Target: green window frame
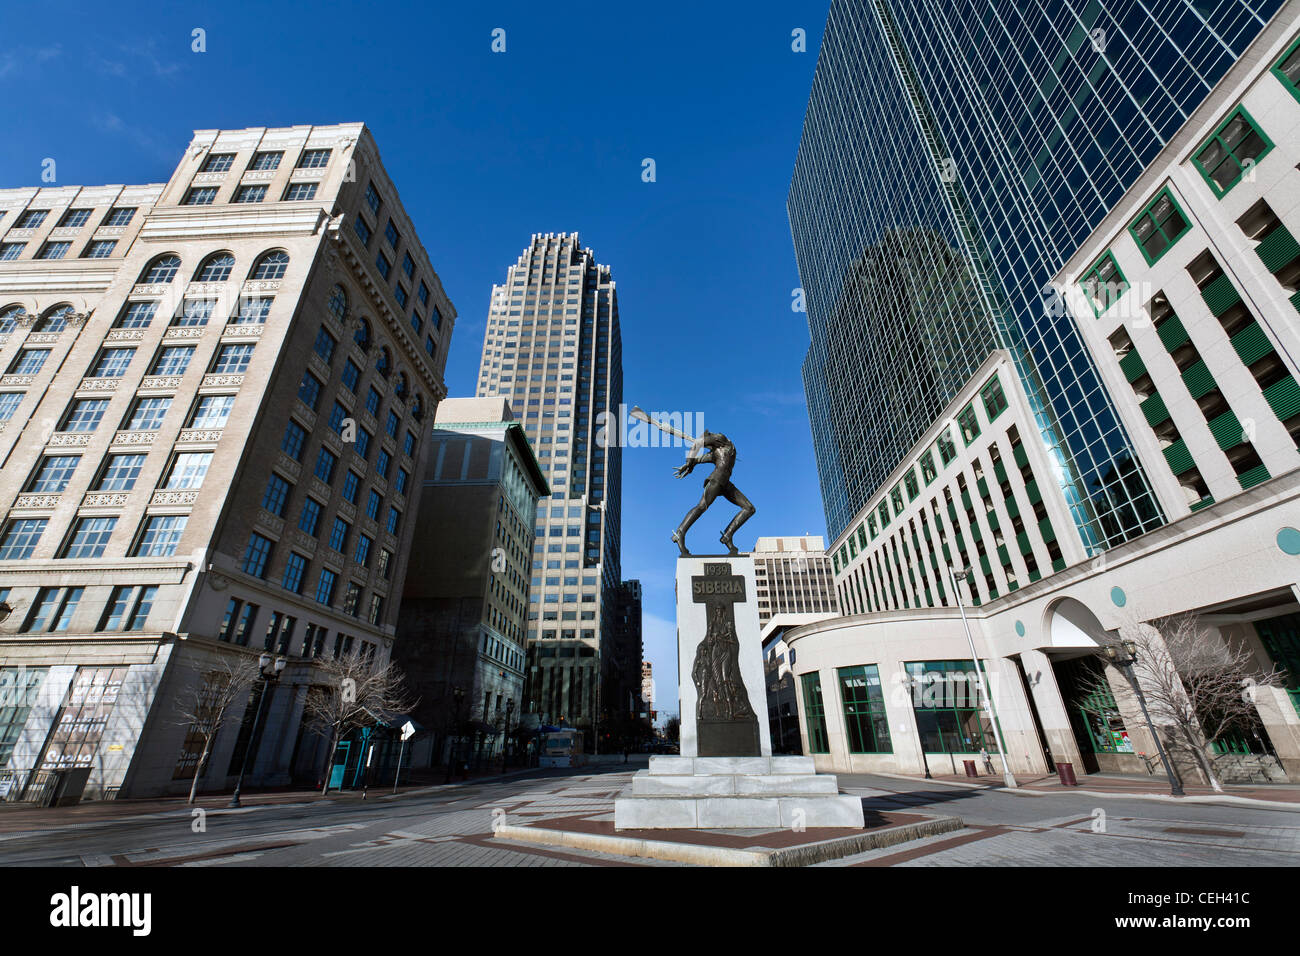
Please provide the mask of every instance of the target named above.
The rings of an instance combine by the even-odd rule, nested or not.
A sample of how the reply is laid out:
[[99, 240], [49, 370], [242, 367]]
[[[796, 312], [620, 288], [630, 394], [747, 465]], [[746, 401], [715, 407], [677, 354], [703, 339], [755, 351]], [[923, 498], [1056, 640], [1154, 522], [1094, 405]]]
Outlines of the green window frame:
[[881, 530], [883, 531], [890, 525], [891, 517], [889, 510], [889, 505], [887, 500], [882, 500], [879, 505], [877, 511], [881, 524]]
[[1167, 252], [1190, 228], [1190, 224], [1167, 184], [1129, 226], [1129, 232], [1142, 253], [1148, 265], [1153, 264]]
[[860, 525], [857, 530], [857, 535], [859, 546], [865, 551], [868, 546], [869, 541], [866, 530], [866, 526], [865, 523]]
[[[926, 754], [977, 754], [983, 746], [991, 755], [998, 752], [995, 735], [982, 704], [972, 660], [905, 661], [904, 667], [912, 683], [912, 706], [917, 729]], [[986, 673], [983, 660], [979, 670]]]
[[1298, 36], [1270, 70], [1296, 99], [1300, 101], [1300, 36]]
[[804, 702], [805, 721], [808, 731], [809, 752], [815, 754], [826, 754], [830, 752], [819, 671], [800, 676]]
[[932, 451], [927, 449], [919, 458], [919, 464], [921, 469], [922, 477], [927, 486], [937, 477], [937, 470], [935, 466]]
[[1099, 317], [1113, 306], [1130, 288], [1112, 252], [1108, 249], [1081, 278], [1079, 285], [1091, 304], [1095, 316]]
[[875, 512], [873, 512], [868, 515], [867, 523], [871, 539], [874, 539], [878, 533], [878, 526]]
[[884, 698], [877, 664], [838, 668], [837, 673], [845, 721], [848, 751], [852, 753], [893, 753]]
[[1238, 105], [1193, 155], [1193, 163], [1215, 195], [1222, 199], [1243, 177], [1247, 161], [1257, 164], [1273, 148], [1273, 144], [1243, 105]]
[[893, 512], [895, 516], [901, 515], [905, 507], [903, 496], [901, 482], [892, 488], [889, 496], [893, 506]]
[[914, 468], [909, 468], [904, 477], [904, 484], [909, 501], [915, 500], [919, 493], [919, 483]]
[[1000, 378], [995, 375], [981, 389], [980, 395], [984, 406], [987, 420], [992, 423], [1000, 414], [1008, 408], [1008, 402]]
[[939, 452], [940, 458], [945, 466], [949, 464], [956, 456], [957, 452], [949, 430], [946, 426], [939, 434], [936, 441], [936, 446]]
[[965, 444], [968, 447], [978, 438], [981, 432], [977, 414], [976, 414], [973, 402], [958, 414], [956, 421]]

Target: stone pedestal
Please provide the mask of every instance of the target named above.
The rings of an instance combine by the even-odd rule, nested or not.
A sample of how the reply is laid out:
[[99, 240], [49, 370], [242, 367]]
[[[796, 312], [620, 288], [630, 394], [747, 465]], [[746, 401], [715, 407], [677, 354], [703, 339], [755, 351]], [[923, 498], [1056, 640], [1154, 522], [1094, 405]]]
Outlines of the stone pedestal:
[[680, 714], [680, 757], [652, 756], [649, 770], [636, 773], [631, 787], [615, 800], [616, 829], [729, 828], [863, 828], [864, 818], [860, 798], [839, 794], [836, 776], [816, 774], [812, 757], [772, 756], [753, 565], [750, 555], [680, 557], [677, 568], [677, 608]]
[[636, 773], [631, 787], [615, 800], [615, 827], [619, 830], [689, 828], [711, 829], [760, 828], [863, 828], [864, 816], [860, 797], [839, 794], [836, 776], [816, 773], [812, 757], [794, 756], [738, 757], [674, 757], [652, 756], [649, 770]]

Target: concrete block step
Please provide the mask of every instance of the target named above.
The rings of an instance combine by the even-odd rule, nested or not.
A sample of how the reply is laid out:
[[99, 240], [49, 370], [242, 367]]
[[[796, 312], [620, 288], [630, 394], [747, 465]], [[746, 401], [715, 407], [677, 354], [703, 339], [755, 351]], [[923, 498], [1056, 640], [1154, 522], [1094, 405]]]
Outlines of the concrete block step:
[[701, 796], [724, 795], [775, 795], [838, 794], [838, 787], [834, 775], [791, 774], [745, 775], [741, 774], [689, 775], [655, 775], [640, 771], [633, 778], [631, 790], [632, 795], [690, 795]]
[[650, 758], [649, 769], [650, 775], [723, 775], [730, 774], [759, 775], [782, 774], [812, 774], [816, 772], [813, 758], [804, 756], [734, 757], [689, 757], [656, 755]]
[[685, 797], [663, 796], [636, 796], [620, 797], [615, 800], [615, 829], [714, 829], [809, 827], [834, 827], [863, 828], [864, 817], [860, 798], [848, 795], [810, 795], [801, 797], [751, 796]]

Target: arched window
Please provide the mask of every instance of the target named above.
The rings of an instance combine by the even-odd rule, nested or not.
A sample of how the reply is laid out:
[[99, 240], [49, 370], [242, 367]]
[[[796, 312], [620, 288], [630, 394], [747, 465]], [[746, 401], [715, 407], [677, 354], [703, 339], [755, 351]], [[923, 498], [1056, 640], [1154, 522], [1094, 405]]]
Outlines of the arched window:
[[263, 255], [257, 262], [250, 277], [253, 280], [275, 280], [283, 277], [289, 262], [289, 256], [285, 252], [277, 250]]
[[388, 378], [392, 370], [392, 363], [391, 354], [386, 347], [382, 347], [376, 360], [375, 368], [383, 377]]
[[354, 340], [363, 352], [368, 352], [371, 344], [371, 328], [369, 322], [363, 317], [358, 320], [358, 327], [354, 336]]
[[201, 282], [222, 282], [229, 278], [235, 264], [235, 257], [230, 252], [221, 252], [212, 256], [203, 263], [196, 275], [194, 281]]
[[347, 296], [345, 291], [341, 285], [336, 285], [333, 289], [329, 298], [327, 307], [331, 314], [333, 314], [338, 321], [342, 322], [346, 316], [347, 310]]
[[12, 305], [0, 310], [0, 334], [6, 334], [12, 332], [16, 328], [18, 319], [26, 314], [25, 308], [20, 305]]
[[408, 394], [409, 389], [407, 375], [403, 372], [399, 372], [397, 376], [394, 391], [396, 397], [404, 401]]
[[33, 332], [62, 332], [68, 325], [68, 316], [74, 312], [72, 305], [64, 303], [48, 310], [38, 321], [33, 328]]
[[174, 254], [169, 253], [158, 257], [145, 269], [140, 278], [140, 284], [161, 284], [170, 283], [177, 273], [181, 264], [180, 258]]

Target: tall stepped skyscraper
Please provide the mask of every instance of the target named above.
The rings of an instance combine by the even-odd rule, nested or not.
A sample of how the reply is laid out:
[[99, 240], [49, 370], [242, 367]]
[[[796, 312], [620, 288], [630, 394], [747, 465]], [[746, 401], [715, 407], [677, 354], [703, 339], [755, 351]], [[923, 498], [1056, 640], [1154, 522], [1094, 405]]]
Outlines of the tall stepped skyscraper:
[[529, 657], [523, 710], [587, 729], [590, 743], [597, 724], [618, 719], [625, 705], [611, 689], [620, 668], [614, 644], [614, 603], [620, 580], [621, 450], [601, 441], [606, 417], [616, 415], [622, 399], [621, 341], [616, 288], [609, 266], [598, 264], [592, 251], [582, 247], [577, 233], [535, 234], [501, 284], [493, 287], [476, 395], [506, 397], [536, 452], [553, 494], [538, 503], [527, 636]]

